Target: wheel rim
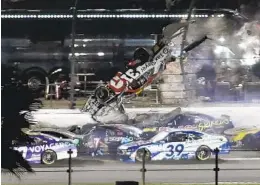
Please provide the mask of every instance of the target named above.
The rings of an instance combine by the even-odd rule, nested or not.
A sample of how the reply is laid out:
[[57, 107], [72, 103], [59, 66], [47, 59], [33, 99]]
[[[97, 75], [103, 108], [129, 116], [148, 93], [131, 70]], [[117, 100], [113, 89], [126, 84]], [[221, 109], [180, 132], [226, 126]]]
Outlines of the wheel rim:
[[[143, 151], [138, 151], [136, 157], [137, 160], [141, 162], [143, 161]], [[146, 151], [145, 161], [148, 161], [150, 157], [150, 156], [149, 152]]]
[[50, 164], [54, 163], [55, 159], [55, 156], [51, 153], [46, 153], [43, 155], [43, 159], [42, 159], [45, 164]]
[[198, 159], [202, 160], [206, 160], [210, 157], [209, 152], [209, 151], [205, 149], [201, 149], [203, 150], [198, 151], [197, 155]]
[[29, 88], [34, 90], [39, 89], [39, 88], [41, 84], [41, 80], [37, 78], [33, 77], [28, 80], [28, 84]]

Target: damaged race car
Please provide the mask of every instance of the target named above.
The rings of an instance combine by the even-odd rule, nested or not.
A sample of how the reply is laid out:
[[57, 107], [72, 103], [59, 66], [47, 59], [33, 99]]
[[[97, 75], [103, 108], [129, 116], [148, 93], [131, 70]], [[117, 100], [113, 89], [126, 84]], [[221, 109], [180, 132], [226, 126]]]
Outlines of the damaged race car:
[[85, 138], [84, 140], [85, 135], [83, 134], [82, 136], [79, 132], [78, 134], [77, 131], [78, 130], [74, 130], [76, 133], [74, 133], [66, 129], [58, 128], [35, 128], [30, 132], [37, 133], [46, 134], [54, 137], [62, 139], [64, 141], [68, 140], [71, 141], [75, 144], [77, 148], [79, 153], [84, 152], [86, 150], [85, 145]]
[[25, 159], [30, 163], [37, 164], [41, 163], [43, 164], [50, 165], [56, 162], [57, 160], [68, 159], [69, 157], [68, 151], [71, 149], [73, 153], [71, 155], [72, 159], [73, 158], [77, 157], [78, 152], [76, 147], [72, 140], [65, 140], [51, 136], [46, 134], [37, 133], [29, 132], [29, 137], [34, 141], [32, 142], [18, 143], [14, 143], [14, 149], [22, 153], [23, 158]]
[[230, 129], [225, 131], [225, 134], [231, 138], [232, 146], [235, 149], [251, 150], [255, 150], [259, 151], [260, 149], [260, 128], [233, 128], [235, 129]]
[[104, 125], [96, 124], [98, 125], [92, 127], [92, 129], [84, 130], [83, 128], [82, 132], [86, 134], [84, 138], [84, 142], [86, 149], [84, 153], [86, 154], [84, 155], [99, 156], [106, 156], [115, 157], [116, 155], [118, 145], [119, 146], [122, 144], [140, 140], [142, 139], [142, 130], [139, 129], [135, 127], [129, 125], [115, 124], [108, 125]]
[[217, 134], [224, 135], [225, 131], [225, 130], [229, 129], [234, 128], [232, 121], [229, 116], [225, 115], [223, 115], [219, 118], [215, 118], [212, 116], [206, 114], [188, 111], [181, 111], [179, 107], [178, 111], [177, 109], [171, 112], [166, 115], [158, 116], [157, 119], [153, 117], [146, 120], [143, 120], [143, 123], [138, 123], [135, 125], [142, 125], [138, 127], [140, 128], [141, 127], [148, 137], [150, 137], [154, 136], [157, 132], [161, 131], [165, 131], [169, 130], [173, 128], [186, 129], [191, 129], [200, 131], [205, 132], [211, 134]]
[[131, 61], [131, 65], [129, 64], [126, 70], [121, 72], [116, 73], [115, 75], [107, 84], [97, 87], [93, 95], [89, 98], [84, 110], [90, 113], [93, 119], [98, 122], [105, 123], [113, 121], [122, 122], [127, 121], [127, 117], [125, 114], [123, 103], [128, 100], [135, 97], [142, 92], [144, 88], [150, 85], [165, 69], [167, 63], [174, 62], [181, 57], [185, 58], [187, 57], [187, 53], [208, 39], [206, 36], [184, 47], [183, 51], [184, 55], [180, 56], [180, 52], [173, 52], [176, 45], [176, 40], [182, 37], [184, 33], [184, 27], [191, 23], [189, 22], [181, 22], [168, 25], [163, 29], [162, 33], [163, 37], [152, 47], [150, 51], [143, 48], [138, 48], [134, 55], [133, 61]]
[[150, 161], [167, 160], [195, 159], [203, 161], [210, 159], [216, 148], [220, 149], [219, 150], [219, 154], [228, 154], [230, 151], [230, 145], [228, 142], [227, 138], [223, 136], [213, 135], [197, 131], [182, 129], [173, 129], [170, 131], [164, 131], [160, 132], [149, 140], [145, 141], [139, 141], [126, 144], [122, 145], [118, 147], [118, 157], [121, 161], [128, 162], [141, 162], [144, 160], [148, 162]]

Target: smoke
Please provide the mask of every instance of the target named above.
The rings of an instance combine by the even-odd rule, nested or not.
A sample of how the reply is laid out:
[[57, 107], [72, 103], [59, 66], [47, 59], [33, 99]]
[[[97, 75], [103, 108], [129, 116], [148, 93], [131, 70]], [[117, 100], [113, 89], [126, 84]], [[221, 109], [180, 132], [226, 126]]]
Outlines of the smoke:
[[165, 123], [169, 123], [174, 117], [182, 113], [182, 109], [179, 107], [167, 113], [158, 113], [160, 112], [154, 113], [155, 112], [151, 113], [139, 114], [138, 113], [134, 115], [127, 115], [132, 119], [136, 125], [141, 128], [157, 126], [165, 126]]
[[260, 53], [260, 23], [259, 25], [258, 21], [253, 21], [251, 22], [245, 23], [243, 27], [233, 36], [238, 39], [239, 39], [240, 44], [239, 42], [238, 46], [242, 53], [242, 57], [241, 61], [242, 65], [248, 65], [250, 66], [255, 64], [259, 61]]
[[[211, 17], [207, 19], [203, 19], [196, 20], [196, 23], [190, 25], [189, 30], [187, 36], [187, 41], [191, 42], [205, 35], [212, 39], [207, 41], [197, 48], [192, 51], [189, 55], [185, 70], [189, 73], [195, 73], [201, 69], [205, 65], [210, 65], [215, 66], [217, 71], [224, 69], [229, 69], [232, 74], [236, 76], [241, 75], [238, 71], [242, 71], [238, 68], [249, 68], [253, 65], [260, 61], [260, 23], [256, 20], [251, 20], [247, 22], [242, 23], [237, 20], [233, 18], [227, 17]], [[260, 15], [260, 10], [256, 17]]]

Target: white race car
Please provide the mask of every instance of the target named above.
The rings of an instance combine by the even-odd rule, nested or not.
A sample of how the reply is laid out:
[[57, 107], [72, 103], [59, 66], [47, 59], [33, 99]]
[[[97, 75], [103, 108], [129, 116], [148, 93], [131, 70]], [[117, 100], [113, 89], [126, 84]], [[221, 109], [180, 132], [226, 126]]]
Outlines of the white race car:
[[33, 132], [27, 131], [28, 136], [34, 141], [30, 143], [29, 142], [15, 143], [14, 144], [14, 149], [22, 153], [23, 158], [27, 160], [30, 163], [37, 164], [41, 163], [43, 164], [50, 165], [56, 162], [57, 160], [68, 159], [69, 157], [68, 150], [69, 152], [70, 148], [73, 153], [71, 155], [72, 158], [76, 158], [78, 154], [78, 151], [76, 146], [73, 141], [74, 140], [68, 139], [62, 139], [46, 134], [39, 133], [37, 132]]
[[[169, 131], [164, 131], [160, 132], [148, 141], [139, 141], [126, 144], [122, 145], [118, 147], [118, 155], [120, 160], [126, 162], [133, 162], [137, 161], [141, 162], [144, 158], [146, 161], [165, 160], [171, 160], [190, 159], [207, 160], [211, 158], [212, 154], [215, 154], [214, 150], [217, 148], [219, 149], [219, 154], [228, 154], [230, 151], [230, 145], [227, 138], [223, 136], [209, 134], [197, 131], [182, 129], [173, 129]], [[143, 156], [145, 150], [145, 158]]]

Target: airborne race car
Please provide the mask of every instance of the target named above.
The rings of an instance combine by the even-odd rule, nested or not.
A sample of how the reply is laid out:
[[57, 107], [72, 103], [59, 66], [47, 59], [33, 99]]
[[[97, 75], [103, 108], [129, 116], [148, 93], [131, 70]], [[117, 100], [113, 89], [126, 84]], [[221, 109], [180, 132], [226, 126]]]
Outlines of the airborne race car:
[[[170, 131], [164, 131], [160, 132], [149, 140], [147, 141], [139, 141], [126, 144], [122, 145], [118, 147], [118, 156], [121, 161], [130, 162], [139, 162], [143, 161], [143, 157], [146, 161], [167, 160], [172, 160], [191, 159], [206, 160], [210, 159], [211, 155], [214, 154], [214, 149], [219, 148], [219, 154], [228, 154], [230, 151], [230, 146], [227, 139], [223, 136], [211, 135], [201, 132], [197, 131], [182, 129], [173, 129]], [[145, 149], [145, 157], [143, 155]]]
[[[176, 44], [175, 39], [182, 36], [184, 32], [184, 27], [190, 23], [187, 22], [183, 23], [170, 24], [163, 29], [163, 38], [156, 43], [151, 50], [151, 52], [149, 52], [144, 49], [138, 49], [131, 66], [124, 72], [119, 72], [111, 79], [109, 83], [104, 86], [98, 86], [94, 93], [89, 99], [84, 109], [91, 114], [93, 119], [99, 122], [106, 123], [104, 122], [119, 121], [117, 122], [127, 121], [127, 117], [124, 110], [123, 103], [127, 100], [134, 97], [143, 91], [143, 89], [151, 84], [157, 76], [159, 76], [165, 69], [167, 63], [176, 61], [176, 59], [180, 57], [180, 53], [173, 52], [174, 48]], [[199, 45], [205, 41], [208, 38], [206, 36], [201, 39], [192, 43], [184, 48], [184, 53], [187, 57], [187, 52], [191, 50]]]

